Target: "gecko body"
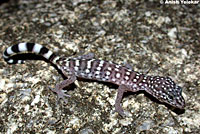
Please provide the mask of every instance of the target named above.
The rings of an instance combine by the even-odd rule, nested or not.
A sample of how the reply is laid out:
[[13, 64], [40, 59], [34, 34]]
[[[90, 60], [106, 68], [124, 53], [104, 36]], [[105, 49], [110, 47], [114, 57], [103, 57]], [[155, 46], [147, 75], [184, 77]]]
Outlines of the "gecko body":
[[134, 71], [128, 67], [127, 67], [103, 60], [95, 59], [93, 53], [88, 54], [76, 57], [62, 57], [58, 56], [44, 46], [34, 43], [20, 43], [9, 47], [4, 51], [3, 56], [7, 63], [23, 63], [23, 60], [13, 59], [12, 56], [21, 53], [33, 53], [37, 55], [41, 55], [59, 68], [66, 78], [64, 81], [56, 85], [55, 88], [50, 88], [53, 92], [57, 93], [59, 99], [63, 99], [67, 104], [67, 100], [65, 98], [69, 96], [64, 92], [67, 92], [62, 89], [74, 82], [78, 78], [83, 78], [112, 83], [118, 85], [118, 91], [115, 103], [115, 109], [120, 115], [124, 116], [125, 114], [120, 104], [124, 93], [128, 91], [132, 92], [136, 92], [142, 90], [148, 93], [157, 99], [161, 102], [166, 103], [176, 108], [183, 109], [185, 105], [185, 101], [181, 94], [183, 89], [175, 83], [170, 77], [154, 76], [145, 75]]

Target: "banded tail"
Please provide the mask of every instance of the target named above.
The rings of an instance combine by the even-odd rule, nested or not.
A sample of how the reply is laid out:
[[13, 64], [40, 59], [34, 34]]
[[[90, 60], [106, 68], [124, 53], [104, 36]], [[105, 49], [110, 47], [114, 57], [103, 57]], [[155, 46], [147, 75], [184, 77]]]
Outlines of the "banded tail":
[[54, 53], [44, 46], [40, 45], [41, 44], [31, 43], [20, 43], [9, 47], [4, 51], [3, 56], [4, 59], [7, 63], [12, 64], [18, 63], [22, 63], [24, 62], [23, 60], [13, 59], [12, 56], [13, 56], [20, 53], [32, 53], [34, 54], [43, 56], [44, 58], [53, 63], [54, 63], [54, 59], [57, 57]]

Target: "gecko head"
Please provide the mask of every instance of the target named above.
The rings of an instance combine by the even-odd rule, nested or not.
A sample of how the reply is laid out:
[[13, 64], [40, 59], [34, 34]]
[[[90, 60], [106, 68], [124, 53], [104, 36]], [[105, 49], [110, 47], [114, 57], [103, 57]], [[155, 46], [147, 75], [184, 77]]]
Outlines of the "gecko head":
[[185, 103], [184, 99], [182, 95], [182, 88], [175, 83], [171, 78], [167, 77], [153, 76], [149, 76], [148, 82], [149, 88], [146, 89], [146, 91], [152, 95], [160, 101], [164, 103], [166, 103], [175, 108], [184, 109], [185, 105]]

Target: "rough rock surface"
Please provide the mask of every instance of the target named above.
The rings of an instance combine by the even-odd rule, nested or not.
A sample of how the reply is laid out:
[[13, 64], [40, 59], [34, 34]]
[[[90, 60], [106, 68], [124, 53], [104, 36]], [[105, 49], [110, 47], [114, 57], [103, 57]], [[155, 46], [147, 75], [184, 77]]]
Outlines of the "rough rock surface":
[[149, 1], [119, 0], [45, 0], [41, 1], [37, 0], [11, 0], [0, 4], [0, 52], [2, 53], [10, 45], [21, 42], [35, 42], [43, 44], [58, 54], [68, 56], [91, 52], [95, 53], [97, 58], [113, 61], [120, 64], [129, 63], [137, 71], [154, 75], [169, 76], [183, 87], [183, 95], [186, 101], [185, 111], [179, 114], [161, 104], [148, 95], [141, 93], [128, 93], [124, 96], [123, 103], [123, 107], [130, 115], [130, 117], [123, 118], [114, 112], [114, 103], [118, 87], [108, 84], [91, 81], [76, 81], [75, 85], [66, 89], [71, 96], [67, 105], [63, 101], [57, 102], [56, 95], [48, 89], [49, 86], [54, 87], [56, 83], [61, 82], [63, 78], [54, 67], [43, 61], [28, 61], [24, 64], [8, 65], [1, 57], [0, 65], [0, 133], [46, 133], [50, 134], [57, 133], [77, 133], [82, 134], [113, 133], [146, 133], [150, 134], [161, 133], [173, 134], [190, 133], [200, 133], [200, 34], [200, 4], [167, 4], [154, 0]]

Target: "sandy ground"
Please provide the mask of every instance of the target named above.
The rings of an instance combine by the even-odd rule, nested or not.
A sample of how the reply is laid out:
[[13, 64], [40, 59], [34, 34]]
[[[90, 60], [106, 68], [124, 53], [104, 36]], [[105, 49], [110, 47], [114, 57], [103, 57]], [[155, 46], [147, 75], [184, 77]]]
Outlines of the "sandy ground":
[[150, 75], [169, 76], [184, 89], [182, 94], [186, 102], [185, 111], [179, 114], [171, 109], [160, 103], [148, 95], [141, 93], [127, 93], [124, 97], [122, 102], [124, 110], [131, 116], [124, 118], [114, 111], [114, 103], [117, 92], [117, 86], [107, 83], [102, 83], [94, 81], [84, 81], [80, 80], [75, 82], [74, 86], [66, 88], [71, 96], [66, 104], [61, 100], [58, 104], [56, 95], [50, 91], [48, 87], [54, 87], [56, 83], [62, 82], [63, 78], [55, 68], [46, 62], [39, 60], [35, 61], [31, 60], [23, 64], [8, 65], [1, 57], [0, 62], [0, 132], [9, 134], [14, 133], [45, 133], [49, 134], [60, 133], [98, 134], [103, 133], [122, 133], [126, 134], [133, 133], [150, 134], [161, 133], [172, 134], [191, 133], [195, 134], [200, 132], [200, 25], [200, 4], [164, 3], [167, 1], [156, 1], [152, 0], [147, 2], [130, 0], [104, 0], [100, 1], [96, 0], [51, 0], [36, 1], [26, 0], [11, 0], [0, 4], [0, 47], [1, 55], [7, 47], [20, 42], [34, 42], [42, 44], [61, 56], [66, 56], [79, 55], [83, 53], [94, 52], [96, 58], [102, 59], [120, 64], [129, 64], [136, 71]]

